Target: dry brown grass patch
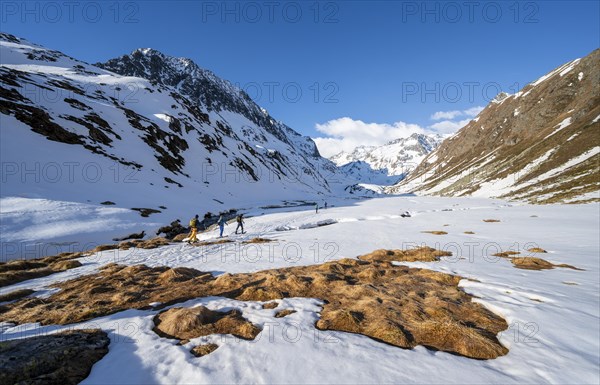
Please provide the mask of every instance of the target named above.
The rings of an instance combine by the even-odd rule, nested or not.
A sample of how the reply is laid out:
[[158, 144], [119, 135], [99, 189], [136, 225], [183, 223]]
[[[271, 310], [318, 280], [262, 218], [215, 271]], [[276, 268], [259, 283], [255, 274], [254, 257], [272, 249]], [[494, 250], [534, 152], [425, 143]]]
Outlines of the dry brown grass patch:
[[279, 311], [275, 314], [275, 318], [282, 318], [294, 313], [296, 313], [296, 310], [290, 309], [285, 309], [280, 311]]
[[278, 307], [280, 305], [276, 302], [274, 301], [272, 302], [268, 302], [263, 304], [262, 307], [264, 309], [273, 309]]
[[197, 357], [201, 357], [209, 354], [216, 350], [219, 346], [218, 345], [213, 343], [208, 343], [210, 344], [199, 345], [192, 348], [190, 352], [195, 356]]
[[180, 242], [189, 237], [189, 233], [182, 233], [175, 236], [173, 239], [174, 242]]
[[119, 248], [119, 244], [106, 244], [104, 245], [99, 245], [90, 251], [90, 253], [94, 253], [111, 250], [117, 249]]
[[197, 246], [207, 246], [223, 244], [232, 243], [235, 241], [228, 239], [218, 239], [220, 240], [205, 241], [197, 242], [192, 244], [192, 245]]
[[543, 259], [534, 257], [515, 257], [510, 260], [516, 268], [524, 269], [529, 270], [541, 270], [552, 269], [556, 267], [573, 269], [574, 270], [583, 270], [576, 267], [566, 264], [553, 264]]
[[261, 329], [251, 323], [242, 316], [240, 311], [236, 310], [225, 312], [213, 311], [203, 306], [191, 308], [172, 308], [157, 314], [154, 318], [155, 327], [153, 330], [158, 334], [164, 337], [185, 340], [215, 334], [230, 334], [243, 339], [252, 340], [260, 333]]
[[81, 266], [81, 263], [73, 258], [81, 257], [83, 254], [75, 253], [63, 253], [63, 254], [32, 260], [15, 260], [4, 263], [0, 263], [0, 287], [8, 286], [17, 283], [31, 279], [47, 276], [59, 272]]
[[475, 232], [471, 231], [465, 231], [464, 234], [475, 234]]
[[244, 241], [241, 243], [248, 244], [256, 244], [273, 242], [275, 240], [264, 238], [257, 237], [252, 239]]
[[17, 300], [30, 295], [34, 293], [36, 291], [29, 289], [20, 289], [22, 290], [17, 290], [6, 294], [0, 295], [0, 303], [5, 302]]
[[167, 239], [162, 237], [157, 237], [147, 240], [131, 240], [122, 242], [117, 245], [120, 250], [128, 250], [129, 248], [152, 249], [168, 245], [171, 242]]
[[446, 251], [442, 251], [429, 247], [421, 247], [419, 248], [404, 250], [393, 250], [379, 249], [365, 255], [359, 256], [358, 259], [366, 261], [396, 261], [413, 262], [417, 261], [428, 262], [438, 261], [442, 256], [451, 256], [453, 253]]
[[[0, 320], [18, 323], [37, 322], [44, 324], [62, 324], [78, 322], [132, 308], [144, 309], [152, 302], [161, 302], [165, 306], [197, 297], [220, 296], [245, 301], [267, 301], [291, 297], [318, 298], [325, 301], [316, 327], [322, 330], [336, 330], [363, 334], [376, 340], [404, 348], [411, 348], [420, 345], [477, 359], [489, 359], [504, 355], [509, 351], [496, 339], [496, 334], [509, 327], [503, 319], [472, 300], [473, 296], [458, 288], [460, 277], [435, 271], [393, 265], [390, 261], [433, 261], [450, 253], [430, 248], [407, 250], [379, 250], [356, 259], [343, 259], [318, 265], [293, 267], [240, 274], [224, 274], [214, 278], [211, 274], [189, 269], [158, 267], [109, 265], [95, 274], [56, 284], [61, 290], [44, 299], [28, 298], [6, 305], [6, 311], [0, 315]], [[198, 322], [198, 314], [188, 314], [190, 310], [171, 310], [158, 314], [158, 328], [163, 328], [163, 333], [179, 338], [189, 338], [217, 330], [233, 334], [232, 329], [219, 329], [216, 322]], [[251, 325], [245, 324], [249, 330], [233, 330], [240, 335], [254, 334]], [[242, 321], [238, 319], [234, 324], [237, 328]]]
[[437, 235], [447, 235], [448, 233], [444, 231], [420, 231], [423, 233], [427, 233]]
[[512, 251], [504, 251], [497, 253], [491, 255], [493, 256], [507, 258], [513, 255], [517, 255], [521, 253], [520, 252]]
[[547, 253], [547, 251], [543, 249], [538, 247], [533, 247], [535, 248], [531, 248], [526, 251], [528, 251], [534, 253]]

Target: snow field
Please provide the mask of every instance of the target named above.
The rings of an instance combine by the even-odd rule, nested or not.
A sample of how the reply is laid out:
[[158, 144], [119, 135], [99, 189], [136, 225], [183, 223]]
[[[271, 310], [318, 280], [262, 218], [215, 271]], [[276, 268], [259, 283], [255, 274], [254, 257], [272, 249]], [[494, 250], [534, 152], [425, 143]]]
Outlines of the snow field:
[[[191, 341], [184, 346], [177, 346], [176, 341], [161, 338], [152, 331], [152, 319], [158, 310], [130, 310], [90, 321], [111, 332], [110, 353], [95, 366], [85, 384], [114, 383], [205, 383], [215, 382], [310, 383], [597, 383], [599, 351], [599, 289], [598, 204], [550, 206], [514, 205], [495, 200], [472, 198], [431, 198], [407, 196], [382, 198], [321, 210], [318, 215], [310, 208], [262, 215], [259, 209], [246, 222], [247, 235], [229, 238], [239, 241], [260, 237], [274, 239], [276, 243], [244, 245], [237, 243], [204, 248], [178, 244], [151, 250], [106, 251], [81, 259], [83, 267], [3, 288], [0, 295], [23, 287], [46, 291], [52, 282], [92, 272], [107, 263], [186, 266], [218, 274], [243, 272], [316, 263], [363, 254], [379, 248], [404, 248], [423, 244], [452, 251], [453, 255], [438, 262], [405, 264], [464, 276], [460, 286], [484, 305], [507, 320], [510, 328], [499, 334], [500, 341], [511, 350], [507, 355], [491, 361], [477, 361], [420, 347], [405, 350], [383, 344], [360, 335], [338, 332], [327, 332], [324, 340], [315, 336], [320, 303], [318, 299], [296, 298], [281, 300], [278, 309], [293, 308], [298, 312], [280, 319], [273, 318], [275, 310], [266, 310], [257, 302], [244, 302], [215, 297], [195, 299], [175, 306], [205, 305], [212, 309], [240, 309], [245, 317], [264, 328], [257, 341], [240, 341], [232, 337], [214, 335]], [[558, 269], [543, 271], [518, 270], [508, 260], [491, 256], [502, 250], [518, 250], [524, 255], [532, 255], [526, 249], [535, 246], [545, 248], [549, 253], [535, 255], [554, 263], [568, 263], [585, 270]], [[65, 327], [14, 326], [4, 325], [3, 339], [20, 338], [36, 333], [57, 330]], [[212, 341], [221, 347], [205, 357], [197, 358], [188, 353], [192, 346]], [[329, 220], [331, 225], [302, 229], [306, 225]], [[201, 239], [216, 239], [216, 230], [200, 234]], [[429, 230], [445, 230], [447, 235], [424, 234]], [[282, 232], [275, 229], [285, 225], [292, 229]], [[410, 218], [399, 217], [405, 211], [412, 213]], [[497, 219], [501, 222], [487, 223], [482, 219]], [[231, 233], [235, 228], [228, 224], [225, 231]]]

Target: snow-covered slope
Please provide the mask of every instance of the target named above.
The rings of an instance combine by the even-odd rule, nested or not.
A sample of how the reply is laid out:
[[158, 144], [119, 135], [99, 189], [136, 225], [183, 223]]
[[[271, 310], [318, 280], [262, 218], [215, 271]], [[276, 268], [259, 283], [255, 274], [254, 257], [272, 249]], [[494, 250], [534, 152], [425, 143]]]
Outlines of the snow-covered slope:
[[[154, 84], [158, 84], [172, 87], [179, 93], [197, 104], [203, 111], [214, 112], [216, 116], [226, 116], [233, 113], [243, 116], [257, 127], [296, 149], [304, 156], [312, 158], [319, 158], [319, 153], [315, 143], [309, 137], [301, 135], [289, 127], [270, 116], [267, 111], [256, 104], [245, 92], [228, 81], [220, 78], [210, 71], [199, 67], [191, 59], [170, 57], [156, 50], [147, 48], [136, 50], [129, 54], [95, 65], [124, 76], [134, 76], [150, 80]], [[264, 132], [259, 132], [254, 135], [264, 135]]]
[[[376, 183], [375, 180], [381, 180], [380, 173], [392, 178], [386, 179], [393, 179], [397, 182], [407, 176], [422, 160], [426, 156], [438, 146], [442, 142], [443, 138], [439, 135], [416, 134], [416, 133], [406, 138], [400, 138], [389, 142], [381, 146], [360, 146], [351, 152], [341, 152], [329, 158], [339, 166], [347, 166], [344, 168], [352, 170], [357, 167], [364, 168], [361, 166], [352, 166], [352, 162], [363, 162], [369, 165], [374, 172], [372, 176], [364, 172], [361, 173], [366, 179], [362, 181], [369, 183]], [[348, 175], [352, 175], [357, 172], [354, 170]]]
[[[131, 225], [167, 223], [178, 217], [185, 221], [194, 214], [279, 202], [283, 200], [312, 200], [334, 195], [350, 196], [345, 189], [350, 183], [332, 162], [320, 156], [313, 141], [272, 118], [238, 89], [185, 59], [173, 59], [152, 50], [138, 50], [132, 55], [146, 57], [158, 72], [137, 72], [130, 76], [120, 75], [8, 34], [0, 34], [0, 99], [2, 178], [2, 197], [36, 198], [59, 202], [59, 206], [72, 207], [69, 202], [87, 205], [112, 204], [121, 209], [146, 208], [158, 211], [147, 220], [132, 210]], [[9, 219], [3, 214], [3, 234], [14, 234], [17, 217]], [[87, 226], [71, 226], [71, 233], [102, 230]], [[20, 203], [19, 207], [39, 206], [40, 202]], [[358, 194], [361, 190], [354, 188], [351, 192]], [[33, 213], [27, 220], [35, 221]]]
[[[248, 220], [248, 234], [241, 236], [239, 242], [259, 236], [275, 240], [265, 244], [233, 244], [193, 247], [179, 243], [155, 249], [109, 250], [80, 259], [82, 266], [67, 271], [1, 288], [0, 295], [23, 289], [35, 290], [34, 296], [42, 297], [57, 290], [51, 284], [96, 272], [102, 266], [114, 262], [130, 265], [189, 267], [217, 275], [314, 264], [365, 254], [379, 248], [401, 249], [428, 244], [454, 253], [436, 262], [405, 262], [401, 264], [462, 276], [459, 287], [476, 297], [475, 301], [507, 320], [509, 327], [498, 335], [500, 342], [509, 349], [507, 356], [481, 361], [419, 346], [412, 349], [403, 349], [377, 341], [360, 334], [316, 329], [315, 325], [322, 315], [322, 300], [317, 298], [291, 298], [278, 300], [278, 309], [262, 309], [263, 302], [234, 300], [221, 297], [194, 298], [168, 307], [205, 305], [211, 309], [236, 309], [264, 330], [252, 342], [223, 333], [191, 339], [180, 346], [177, 340], [164, 338], [152, 331], [158, 309], [138, 310], [132, 309], [70, 325], [0, 324], [0, 339], [4, 341], [77, 328], [103, 328], [111, 337], [108, 354], [96, 364], [83, 384], [281, 383], [426, 384], [598, 384], [598, 362], [600, 354], [599, 289], [598, 203], [587, 205], [511, 205], [501, 201], [476, 198], [408, 197], [386, 197], [361, 202], [353, 206], [335, 207], [315, 213], [311, 209], [258, 216]], [[501, 250], [514, 250], [530, 256], [526, 249], [536, 246], [547, 250], [543, 258], [557, 264], [566, 263], [585, 270], [563, 268], [541, 271], [515, 269], [509, 260], [491, 255]], [[189, 352], [193, 346], [209, 342], [220, 346], [212, 353], [198, 359]], [[297, 312], [282, 318], [274, 318], [275, 312], [291, 308]], [[441, 236], [421, 232], [444, 229], [448, 234]], [[214, 239], [218, 231], [201, 234], [201, 239]], [[320, 228], [314, 224], [324, 221], [338, 221]], [[487, 217], [501, 220], [496, 223], [483, 222]], [[403, 211], [409, 211], [413, 217], [401, 218]], [[235, 229], [230, 224], [225, 231], [231, 232]]]
[[600, 200], [600, 82], [600, 48], [585, 57], [565, 64], [526, 86], [514, 95], [500, 94], [473, 120], [429, 155], [410, 176], [388, 191], [458, 196], [465, 195], [519, 199], [540, 203]]
[[374, 169], [368, 162], [358, 160], [356, 161], [352, 161], [346, 164], [340, 166], [341, 171], [349, 178], [354, 180], [358, 183], [371, 184], [382, 186], [388, 186], [398, 182], [399, 178], [398, 176], [389, 176], [386, 169]]

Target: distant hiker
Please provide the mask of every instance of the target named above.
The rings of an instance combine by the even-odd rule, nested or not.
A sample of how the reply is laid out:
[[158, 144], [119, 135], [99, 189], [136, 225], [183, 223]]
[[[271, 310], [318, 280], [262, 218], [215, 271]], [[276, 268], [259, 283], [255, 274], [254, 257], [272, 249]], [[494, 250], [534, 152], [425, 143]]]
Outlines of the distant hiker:
[[243, 214], [239, 214], [236, 218], [237, 226], [235, 232], [235, 234], [238, 234], [238, 231], [241, 227], [241, 233], [244, 234], [244, 230], [243, 226], [244, 222], [243, 218]]
[[188, 243], [191, 244], [192, 242], [196, 242], [198, 241], [197, 236], [197, 230], [198, 220], [199, 216], [197, 214], [190, 220], [189, 224], [191, 232], [189, 237], [188, 239]]
[[326, 203], [328, 202], [324, 202], [324, 209], [327, 209], [328, 204]]
[[220, 229], [220, 233], [219, 238], [221, 238], [223, 237], [224, 227], [226, 223], [226, 222], [222, 214], [221, 214], [218, 219], [217, 224], [218, 224]]
[[318, 213], [318, 209], [319, 209], [318, 203], [315, 203], [315, 209], [316, 215]]

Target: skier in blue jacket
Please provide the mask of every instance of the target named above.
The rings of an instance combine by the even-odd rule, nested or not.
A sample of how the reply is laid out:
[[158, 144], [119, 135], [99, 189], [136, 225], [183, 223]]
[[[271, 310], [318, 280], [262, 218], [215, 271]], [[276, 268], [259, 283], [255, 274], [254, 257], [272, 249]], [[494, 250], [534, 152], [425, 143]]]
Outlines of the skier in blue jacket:
[[218, 220], [217, 223], [218, 224], [220, 229], [220, 233], [219, 238], [221, 238], [223, 237], [224, 227], [226, 223], [226, 222], [223, 217], [223, 215], [220, 215]]

